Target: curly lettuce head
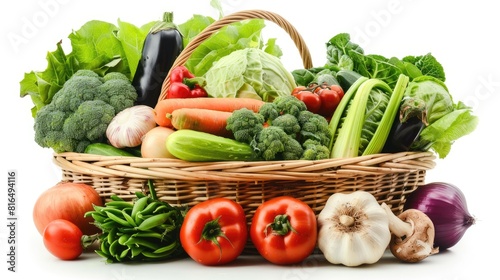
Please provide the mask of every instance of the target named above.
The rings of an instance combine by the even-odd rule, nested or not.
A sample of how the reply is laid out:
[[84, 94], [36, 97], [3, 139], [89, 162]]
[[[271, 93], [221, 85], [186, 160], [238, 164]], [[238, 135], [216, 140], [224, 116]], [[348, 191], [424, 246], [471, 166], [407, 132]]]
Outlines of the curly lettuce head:
[[205, 73], [206, 84], [205, 89], [210, 97], [242, 97], [258, 99], [268, 102], [272, 102], [276, 97], [284, 95], [290, 95], [292, 91], [296, 86], [295, 80], [290, 72], [286, 70], [283, 64], [279, 58], [256, 48], [248, 48], [240, 50], [234, 51], [228, 55], [221, 58]]

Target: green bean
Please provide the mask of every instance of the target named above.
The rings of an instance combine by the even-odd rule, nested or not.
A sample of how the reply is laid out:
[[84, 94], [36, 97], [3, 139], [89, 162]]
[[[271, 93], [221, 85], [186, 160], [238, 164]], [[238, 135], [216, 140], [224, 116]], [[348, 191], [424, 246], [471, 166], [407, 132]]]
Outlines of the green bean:
[[114, 194], [110, 196], [110, 199], [113, 201], [124, 201], [124, 199], [123, 199], [117, 195], [114, 195]]
[[155, 253], [160, 253], [171, 252], [178, 247], [178, 243], [179, 242], [175, 241], [170, 244], [160, 248], [152, 252]]
[[159, 232], [149, 231], [141, 231], [143, 232], [139, 232], [132, 234], [132, 237], [149, 238], [155, 238], [161, 240], [163, 239], [163, 234], [157, 233]]
[[156, 201], [149, 203], [142, 211], [137, 212], [143, 214], [141, 215], [153, 214], [153, 211], [163, 203]]
[[138, 246], [143, 246], [148, 248], [152, 250], [155, 250], [159, 248], [160, 246], [160, 244], [155, 243], [142, 238], [130, 237], [124, 245], [129, 246], [129, 247], [133, 245]]
[[117, 223], [121, 225], [126, 227], [130, 227], [131, 225], [128, 221], [119, 217], [111, 212], [107, 212], [108, 217]]
[[148, 259], [159, 259], [166, 258], [172, 255], [172, 252], [170, 252], [156, 253], [147, 251], [143, 251], [142, 254], [142, 255]]
[[120, 245], [125, 245], [125, 244], [130, 237], [130, 235], [128, 234], [123, 234], [119, 236], [118, 241]]
[[136, 227], [137, 225], [135, 221], [126, 211], [122, 210], [123, 217], [125, 218], [125, 219], [131, 226]]
[[168, 219], [171, 214], [171, 212], [167, 213], [164, 213], [153, 216], [150, 217], [146, 219], [136, 227], [136, 229], [145, 231], [153, 228], [158, 226], [162, 224]]
[[153, 214], [156, 214], [160, 212], [165, 210], [166, 211], [168, 212], [171, 209], [165, 205], [162, 205], [158, 207], [153, 211]]
[[92, 213], [91, 216], [93, 220], [100, 223], [104, 223], [108, 221], [109, 221], [107, 217], [97, 213]]
[[131, 257], [134, 258], [141, 254], [144, 250], [144, 247], [140, 246], [132, 246], [128, 247], [131, 248]]
[[125, 201], [111, 201], [106, 203], [106, 207], [117, 208], [115, 209], [131, 208], [131, 209], [133, 208], [133, 204]]
[[148, 197], [144, 196], [146, 197], [142, 197], [135, 201], [133, 208], [132, 207], [131, 217], [135, 219], [137, 214], [138, 213], [144, 209], [148, 203]]
[[107, 239], [102, 239], [101, 241], [100, 248], [100, 252], [101, 250], [104, 254], [109, 255], [109, 249], [108, 251], [109, 243], [108, 244]]
[[119, 256], [121, 250], [118, 248], [120, 247], [118, 241], [119, 240], [115, 240], [114, 242], [110, 244], [109, 249], [109, 253], [111, 256], [116, 258], [117, 254]]
[[108, 233], [107, 236], [107, 240], [108, 244], [112, 244], [117, 238], [117, 227], [114, 227], [116, 228], [112, 228]]
[[101, 223], [102, 222], [95, 222], [94, 224], [103, 231], [108, 231], [112, 229], [117, 227], [118, 225], [115, 221], [111, 220]]
[[128, 253], [129, 251], [130, 253], [130, 248], [127, 248], [121, 252], [119, 256], [120, 260], [121, 259], [127, 258], [126, 257]]
[[103, 209], [103, 214], [107, 215], [108, 213], [112, 213], [117, 216], [121, 216], [122, 214], [122, 210], [110, 207], [107, 207], [104, 211]]

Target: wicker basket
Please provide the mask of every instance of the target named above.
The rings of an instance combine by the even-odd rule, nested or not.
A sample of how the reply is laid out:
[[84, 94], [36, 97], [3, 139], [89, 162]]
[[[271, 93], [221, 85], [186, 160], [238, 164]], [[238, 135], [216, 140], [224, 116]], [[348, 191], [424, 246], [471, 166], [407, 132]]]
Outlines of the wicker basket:
[[[360, 190], [368, 191], [376, 197], [379, 202], [385, 202], [397, 213], [401, 211], [407, 195], [424, 183], [426, 171], [433, 168], [435, 156], [429, 152], [405, 152], [393, 154], [380, 154], [351, 158], [310, 161], [302, 160], [291, 161], [209, 162], [189, 162], [173, 159], [98, 156], [89, 154], [69, 153], [54, 154], [53, 160], [62, 170], [64, 181], [90, 183], [105, 200], [114, 194], [131, 201], [137, 191], [148, 192], [148, 180], [153, 181], [158, 198], [171, 204], [192, 206], [202, 201], [217, 197], [226, 197], [234, 200], [242, 205], [249, 220], [258, 206], [263, 202], [277, 196], [288, 195], [299, 198], [309, 205], [317, 213], [321, 211], [326, 201], [332, 193]], [[295, 28], [279, 15], [268, 11], [253, 10], [239, 12], [220, 19], [208, 27], [187, 46], [175, 62], [173, 67], [184, 64], [193, 50], [204, 40], [224, 26], [245, 19], [259, 18], [271, 21], [283, 28], [290, 36], [299, 50], [305, 68], [312, 67], [309, 51]], [[170, 77], [166, 77], [163, 87], [168, 89]]]

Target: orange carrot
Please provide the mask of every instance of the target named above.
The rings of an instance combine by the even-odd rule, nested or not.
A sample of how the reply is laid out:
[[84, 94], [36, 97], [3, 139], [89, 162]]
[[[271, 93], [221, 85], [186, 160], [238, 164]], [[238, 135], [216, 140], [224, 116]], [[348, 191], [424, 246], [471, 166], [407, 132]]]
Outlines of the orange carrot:
[[167, 114], [167, 118], [169, 118], [174, 128], [178, 130], [183, 129], [189, 129], [212, 134], [225, 137], [232, 138], [232, 132], [226, 129], [227, 120], [232, 114], [232, 112], [227, 112], [208, 109], [188, 108], [175, 109], [171, 114]]
[[167, 118], [167, 114], [171, 114], [174, 110], [182, 108], [189, 108], [208, 109], [227, 112], [232, 112], [238, 109], [245, 108], [258, 112], [260, 108], [265, 102], [260, 100], [249, 98], [221, 98], [202, 97], [198, 98], [188, 98], [166, 99], [159, 101], [154, 108], [155, 112], [155, 120], [158, 125], [161, 126], [172, 128], [171, 120]]

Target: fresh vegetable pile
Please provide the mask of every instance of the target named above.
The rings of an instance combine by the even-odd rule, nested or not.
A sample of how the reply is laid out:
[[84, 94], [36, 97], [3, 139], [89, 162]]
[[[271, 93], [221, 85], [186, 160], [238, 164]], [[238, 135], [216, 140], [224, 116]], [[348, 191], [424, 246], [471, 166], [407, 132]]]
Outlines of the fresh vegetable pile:
[[[36, 143], [57, 153], [73, 152], [126, 157], [167, 158], [192, 162], [303, 160], [321, 160], [406, 151], [432, 151], [442, 158], [448, 155], [455, 140], [472, 132], [478, 121], [471, 108], [453, 99], [445, 83], [444, 69], [431, 54], [398, 58], [367, 54], [344, 33], [334, 36], [326, 44], [327, 61], [322, 66], [309, 69], [286, 70], [280, 60], [281, 52], [274, 39], [262, 41], [263, 20], [248, 20], [223, 28], [194, 51], [185, 65], [171, 67], [188, 42], [214, 20], [197, 14], [183, 24], [174, 25], [172, 13], [165, 13], [164, 20], [151, 22], [139, 27], [119, 21], [118, 25], [92, 20], [69, 36], [73, 52], [66, 54], [59, 43], [56, 51], [49, 54], [47, 71], [27, 73], [21, 83], [21, 97], [29, 95], [35, 104], [32, 110]], [[280, 265], [299, 263], [311, 255], [316, 246], [330, 263], [351, 266], [376, 263], [389, 245], [394, 256], [405, 262], [416, 262], [455, 245], [474, 220], [468, 213], [464, 197], [456, 187], [442, 183], [421, 187], [410, 196], [403, 213], [397, 218], [386, 204], [381, 205], [368, 192], [338, 193], [331, 196], [317, 216], [310, 207], [299, 199], [285, 196], [263, 202], [254, 213], [245, 213], [238, 203], [228, 198], [213, 198], [186, 209], [159, 201], [151, 181], [147, 193], [138, 192], [131, 202], [113, 195], [106, 203], [90, 185], [66, 183], [64, 192], [53, 189], [41, 196], [34, 209], [34, 220], [48, 250], [61, 259], [75, 259], [92, 244], [99, 244], [95, 252], [110, 262], [155, 261], [187, 256], [204, 265], [221, 265], [235, 260], [250, 241], [266, 261]], [[171, 84], [165, 91], [161, 86], [168, 72]], [[83, 199], [73, 196], [83, 189], [86, 193]], [[450, 214], [442, 209], [455, 205], [454, 212]], [[46, 211], [52, 200], [56, 210]]]

